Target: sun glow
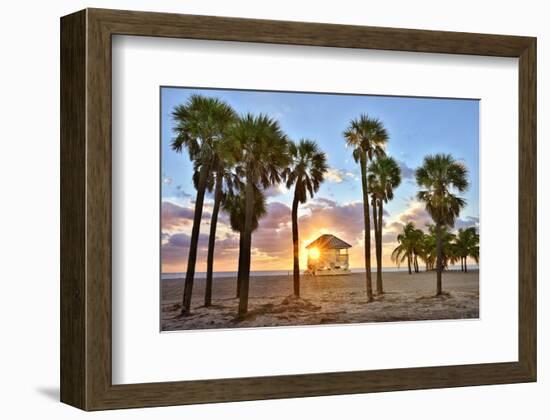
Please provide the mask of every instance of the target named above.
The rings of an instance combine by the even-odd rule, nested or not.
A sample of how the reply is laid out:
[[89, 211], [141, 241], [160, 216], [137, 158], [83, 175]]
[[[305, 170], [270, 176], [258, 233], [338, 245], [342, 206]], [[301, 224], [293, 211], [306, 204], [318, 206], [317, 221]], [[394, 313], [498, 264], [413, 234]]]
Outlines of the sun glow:
[[313, 259], [318, 259], [320, 255], [320, 252], [318, 248], [313, 248], [309, 250], [309, 256]]

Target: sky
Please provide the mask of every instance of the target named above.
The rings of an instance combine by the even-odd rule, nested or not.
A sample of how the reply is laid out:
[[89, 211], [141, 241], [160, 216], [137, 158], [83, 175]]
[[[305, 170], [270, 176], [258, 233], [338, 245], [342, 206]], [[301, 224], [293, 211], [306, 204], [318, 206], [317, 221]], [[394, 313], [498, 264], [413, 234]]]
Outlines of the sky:
[[[394, 267], [390, 255], [396, 245], [396, 237], [406, 222], [413, 221], [420, 229], [432, 222], [423, 205], [416, 200], [417, 187], [413, 173], [427, 154], [448, 153], [465, 164], [469, 171], [470, 188], [461, 196], [468, 201], [454, 228], [479, 226], [479, 100], [282, 92], [225, 90], [161, 87], [161, 252], [163, 272], [182, 272], [186, 269], [196, 192], [191, 181], [192, 167], [187, 151], [178, 154], [169, 147], [174, 135], [171, 113], [175, 106], [185, 103], [192, 93], [223, 99], [241, 115], [247, 113], [264, 113], [277, 120], [285, 133], [295, 142], [303, 138], [314, 140], [327, 155], [329, 169], [317, 194], [299, 208], [299, 227], [301, 268], [306, 266], [305, 246], [324, 233], [331, 233], [352, 245], [350, 251], [350, 267], [357, 269], [364, 268], [364, 226], [362, 220], [362, 196], [359, 166], [352, 160], [351, 149], [346, 147], [342, 133], [352, 120], [365, 113], [382, 121], [389, 134], [386, 153], [396, 159], [401, 167], [402, 183], [394, 192], [394, 199], [385, 205], [383, 236], [383, 267]], [[268, 211], [252, 238], [252, 270], [289, 270], [292, 265], [291, 208], [293, 193], [281, 185], [266, 190]], [[236, 271], [238, 256], [238, 234], [230, 229], [227, 215], [221, 211], [217, 227], [214, 271]], [[213, 198], [207, 194], [203, 211], [196, 271], [206, 271], [207, 244]]]

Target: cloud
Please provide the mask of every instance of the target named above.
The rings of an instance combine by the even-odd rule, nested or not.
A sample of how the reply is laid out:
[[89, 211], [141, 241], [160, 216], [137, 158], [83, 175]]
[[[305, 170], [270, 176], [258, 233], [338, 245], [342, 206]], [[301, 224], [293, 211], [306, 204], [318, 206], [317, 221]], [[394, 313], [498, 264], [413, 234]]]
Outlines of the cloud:
[[[163, 232], [172, 232], [181, 230], [192, 225], [194, 214], [194, 208], [181, 206], [168, 201], [163, 201], [161, 205], [161, 228]], [[203, 218], [210, 218], [210, 214], [207, 210], [203, 208]]]
[[343, 172], [337, 169], [333, 168], [329, 168], [325, 174], [325, 179], [330, 182], [335, 183], [340, 183], [344, 181], [344, 176]]
[[321, 197], [319, 197], [314, 200], [310, 201], [303, 205], [304, 208], [309, 209], [316, 209], [320, 208], [333, 207], [337, 205], [337, 202], [333, 200]]
[[461, 229], [459, 228], [466, 229], [472, 227], [480, 228], [479, 227], [479, 217], [467, 216], [464, 219], [460, 218], [456, 220], [455, 225], [455, 229]]
[[267, 207], [267, 214], [260, 220], [259, 225], [259, 229], [279, 229], [283, 227], [291, 222], [291, 211], [290, 207], [283, 203], [279, 202], [270, 202]]
[[417, 228], [426, 229], [428, 224], [433, 224], [433, 220], [429, 214], [425, 209], [425, 205], [417, 201], [411, 201], [408, 208], [397, 217], [397, 221], [402, 223], [404, 225], [409, 222], [413, 222]]
[[176, 196], [180, 198], [186, 198], [191, 197], [191, 194], [187, 193], [183, 188], [182, 185], [178, 185], [177, 187], [176, 185]]
[[286, 193], [287, 191], [286, 187], [282, 184], [278, 184], [271, 186], [263, 191], [265, 196], [268, 197], [275, 197]]
[[397, 160], [397, 162], [401, 170], [401, 175], [403, 179], [414, 180], [415, 178], [415, 169], [408, 166], [405, 162], [401, 160]]
[[289, 267], [292, 249], [291, 208], [285, 204], [280, 202], [270, 202], [267, 207], [267, 212], [266, 216], [260, 219], [258, 228], [253, 234], [252, 240], [253, 256], [253, 263], [268, 262], [274, 258], [278, 259], [282, 259], [284, 265]]
[[167, 185], [171, 185], [173, 181], [172, 177], [167, 176], [163, 174], [162, 180], [163, 184]]
[[[298, 217], [299, 230], [301, 240], [313, 240], [323, 233], [332, 233], [349, 242], [361, 237], [364, 229], [363, 222], [363, 208], [361, 202], [353, 202], [340, 204], [332, 200], [324, 198], [317, 198], [301, 206], [309, 211]], [[254, 233], [254, 237], [263, 239], [258, 239], [257, 243], [263, 252], [278, 249], [275, 243], [277, 237], [284, 236], [286, 242], [291, 241], [291, 208], [284, 203], [273, 202], [268, 205], [268, 214], [260, 220], [258, 231]], [[289, 247], [285, 243], [287, 251]]]
[[[364, 267], [364, 236], [363, 205], [361, 201], [339, 203], [326, 197], [318, 197], [300, 206], [300, 210], [298, 219], [301, 266], [305, 267], [307, 256], [305, 246], [322, 234], [328, 233], [333, 234], [352, 245], [349, 251], [351, 267]], [[290, 206], [283, 202], [274, 201], [267, 203], [267, 213], [259, 222], [259, 226], [252, 236], [252, 270], [289, 269], [292, 265], [292, 226]], [[165, 201], [162, 206], [162, 257], [163, 271], [185, 271], [187, 262], [194, 209]], [[406, 209], [397, 214], [390, 215], [385, 211], [383, 235], [384, 264], [391, 264], [389, 257], [396, 242], [396, 236], [400, 233], [407, 222], [414, 222], [418, 228], [425, 229], [427, 224], [433, 223], [423, 204], [415, 200], [410, 200]], [[239, 234], [231, 230], [227, 213], [220, 211], [216, 234], [215, 261], [215, 271], [236, 271], [239, 248]], [[211, 206], [205, 203], [197, 256], [197, 271], [205, 271]], [[478, 225], [480, 219], [468, 216], [457, 221], [457, 228]], [[374, 235], [371, 235], [371, 246], [374, 246]]]
[[[362, 256], [363, 230], [364, 232], [362, 203], [356, 202], [340, 204], [325, 198], [318, 198], [309, 202], [304, 206], [309, 210], [298, 218], [299, 237], [302, 259], [302, 264], [305, 264], [305, 246], [322, 234], [327, 233], [333, 234], [353, 245], [357, 254]], [[260, 220], [258, 229], [253, 233], [252, 244], [253, 249], [252, 254], [253, 265], [260, 267], [264, 264], [279, 263], [281, 268], [289, 268], [292, 264], [292, 234], [291, 209], [288, 205], [278, 202], [273, 202], [268, 204], [268, 211], [266, 216]]]
[[[427, 225], [435, 223], [429, 214], [425, 209], [424, 204], [417, 201], [411, 201], [408, 208], [397, 216], [396, 222], [403, 225], [409, 222], [413, 222], [417, 228], [427, 230]], [[455, 222], [454, 231], [460, 228], [479, 227], [479, 217], [467, 216], [464, 218], [458, 218]], [[395, 226], [395, 221], [393, 225]]]
[[348, 242], [353, 241], [361, 237], [364, 229], [363, 216], [363, 206], [362, 202], [338, 203], [334, 201], [326, 199], [315, 200], [309, 208], [311, 213], [300, 217], [300, 225], [307, 237], [319, 233], [331, 233]]
[[[186, 267], [190, 243], [190, 235], [186, 233], [177, 233], [170, 235], [168, 235], [167, 240], [164, 241], [161, 247], [162, 262], [163, 266], [163, 271], [169, 271], [165, 268], [168, 267], [178, 265]], [[198, 252], [198, 260], [204, 259], [206, 255], [208, 236], [207, 234], [202, 233], [199, 235]], [[185, 271], [185, 269], [180, 269], [179, 271]]]
[[[390, 220], [384, 229], [384, 242], [388, 241], [392, 241], [392, 234], [395, 240], [397, 234], [401, 233], [405, 224], [410, 222], [414, 223], [415, 227], [425, 231], [429, 230], [427, 226], [434, 223], [432, 218], [426, 210], [423, 203], [411, 199], [408, 206], [405, 210], [391, 218], [391, 222]], [[460, 228], [474, 227], [479, 228], [479, 217], [467, 216], [464, 218], [460, 218], [456, 220], [454, 228], [451, 230], [457, 230]]]
[[392, 217], [387, 217], [383, 232], [382, 238], [384, 245], [390, 247], [396, 245], [398, 234], [402, 233], [404, 226], [410, 222], [414, 223], [415, 227], [427, 231], [427, 224], [433, 224], [431, 217], [427, 212], [423, 204], [413, 199], [410, 199], [408, 207], [400, 213]]
[[329, 168], [325, 174], [325, 179], [329, 182], [338, 184], [343, 182], [347, 180], [358, 180], [359, 178], [357, 174], [353, 171], [345, 170], [334, 168]]
[[[186, 233], [178, 233], [170, 235], [168, 240], [163, 247], [163, 249], [176, 249], [183, 252], [184, 250], [186, 255], [190, 245], [191, 236]], [[232, 250], [238, 250], [239, 244], [239, 240], [237, 234], [223, 238], [219, 238], [216, 240], [215, 247], [216, 251], [229, 249]], [[198, 248], [199, 251], [207, 251], [209, 235], [207, 232], [199, 233]]]
[[239, 239], [237, 235], [232, 236], [224, 238], [225, 239], [217, 239], [216, 242], [216, 247], [217, 251], [222, 251], [222, 254], [227, 254], [229, 250], [229, 252], [238, 251], [239, 247]]
[[[188, 248], [190, 244], [190, 235], [183, 233], [177, 233], [170, 236], [168, 240], [167, 245], [175, 248]], [[208, 235], [203, 233], [199, 235], [199, 240], [198, 244], [199, 248], [203, 248], [207, 246]]]

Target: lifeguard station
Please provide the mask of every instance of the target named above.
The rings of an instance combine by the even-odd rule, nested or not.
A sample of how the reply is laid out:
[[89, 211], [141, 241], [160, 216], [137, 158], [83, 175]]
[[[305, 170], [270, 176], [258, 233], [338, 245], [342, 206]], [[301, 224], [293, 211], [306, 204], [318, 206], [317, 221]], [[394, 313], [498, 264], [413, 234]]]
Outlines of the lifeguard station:
[[308, 251], [307, 266], [307, 273], [318, 276], [327, 275], [342, 275], [351, 274], [349, 267], [349, 258], [348, 249], [352, 247], [351, 245], [331, 234], [324, 234], [305, 247]]

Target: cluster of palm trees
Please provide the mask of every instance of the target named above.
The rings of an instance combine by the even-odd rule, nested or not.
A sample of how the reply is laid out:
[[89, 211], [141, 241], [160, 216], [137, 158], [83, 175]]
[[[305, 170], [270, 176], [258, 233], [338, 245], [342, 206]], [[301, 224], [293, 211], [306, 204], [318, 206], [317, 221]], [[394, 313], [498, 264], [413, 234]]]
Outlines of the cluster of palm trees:
[[[418, 257], [423, 258], [427, 267], [436, 270], [436, 295], [442, 295], [442, 273], [449, 260], [453, 263], [460, 260], [463, 271], [467, 271], [467, 258], [471, 257], [478, 261], [479, 255], [479, 237], [475, 229], [460, 230], [456, 236], [449, 231], [467, 202], [456, 194], [465, 192], [468, 187], [467, 172], [466, 166], [447, 154], [426, 155], [422, 166], [416, 170], [416, 183], [421, 189], [417, 194], [417, 199], [425, 204], [426, 210], [435, 222], [428, 235], [417, 229], [409, 222], [405, 227], [403, 233], [398, 236], [399, 245], [392, 254], [393, 261], [402, 262], [406, 257], [410, 273], [412, 264], [415, 272], [419, 272]], [[389, 137], [388, 133], [381, 121], [365, 114], [351, 121], [349, 126], [344, 132], [344, 137], [348, 146], [353, 148], [353, 159], [360, 165], [363, 197], [365, 265], [367, 301], [373, 301], [373, 295], [371, 265], [371, 220], [369, 206], [369, 200], [372, 204], [372, 218], [374, 226], [376, 260], [377, 264], [376, 293], [384, 294], [382, 275], [382, 247], [383, 205], [393, 198], [393, 190], [398, 187], [401, 181], [400, 167], [393, 158], [386, 156], [385, 150]]]
[[392, 259], [398, 263], [407, 260], [409, 273], [411, 273], [411, 263], [415, 272], [419, 272], [418, 261], [419, 256], [424, 262], [427, 270], [436, 270], [437, 275], [436, 294], [442, 295], [442, 273], [449, 263], [453, 264], [460, 260], [462, 270], [467, 272], [467, 258], [470, 257], [479, 262], [479, 236], [475, 228], [459, 229], [456, 235], [450, 231], [466, 202], [454, 192], [462, 193], [468, 188], [467, 169], [464, 164], [454, 159], [450, 154], [436, 154], [425, 157], [422, 166], [416, 170], [416, 182], [422, 189], [417, 194], [417, 198], [425, 204], [425, 208], [435, 223], [428, 226], [428, 234], [416, 228], [413, 223], [407, 223], [402, 232], [397, 238], [399, 244], [392, 253]]
[[456, 194], [466, 192], [469, 185], [468, 178], [468, 171], [465, 165], [448, 154], [426, 155], [422, 166], [416, 170], [416, 182], [422, 189], [417, 194], [417, 199], [425, 204], [425, 209], [430, 215], [434, 222], [434, 231], [436, 243], [435, 261], [436, 277], [436, 295], [442, 295], [442, 275], [444, 267], [444, 251], [443, 244], [444, 236], [449, 234], [448, 228], [454, 227], [455, 222], [466, 203], [465, 199]]
[[[406, 261], [409, 274], [420, 272], [418, 260], [422, 260], [426, 271], [435, 270], [437, 258], [436, 245], [437, 241], [435, 225], [432, 224], [427, 226], [429, 232], [416, 228], [413, 222], [409, 222], [403, 228], [403, 232], [397, 236], [398, 245], [392, 253], [392, 260], [399, 266]], [[479, 261], [479, 235], [475, 227], [470, 227], [465, 229], [461, 228], [455, 233], [452, 233], [447, 226], [441, 227], [442, 259], [442, 263], [443, 269], [447, 269], [450, 264], [455, 264], [460, 261], [461, 267], [461, 271], [468, 272], [467, 259], [471, 257], [477, 264]]]
[[357, 118], [352, 120], [347, 128], [343, 133], [347, 146], [351, 148], [353, 158], [360, 166], [363, 200], [365, 265], [366, 273], [366, 286], [367, 300], [371, 302], [374, 298], [372, 283], [371, 254], [371, 218], [370, 205], [372, 205], [372, 220], [374, 227], [376, 264], [377, 264], [376, 293], [384, 294], [382, 275], [382, 247], [383, 205], [393, 198], [393, 191], [401, 184], [401, 170], [396, 160], [386, 155], [385, 149], [389, 139], [389, 135], [382, 122], [363, 113]]
[[239, 299], [238, 313], [241, 318], [247, 313], [250, 275], [252, 235], [259, 225], [259, 221], [266, 213], [265, 190], [284, 182], [289, 189], [294, 188], [294, 197], [292, 209], [292, 235], [294, 254], [294, 295], [300, 296], [300, 284], [298, 222], [297, 214], [299, 204], [304, 203], [318, 191], [328, 169], [326, 156], [312, 140], [303, 139], [294, 144], [282, 130], [277, 121], [263, 114], [257, 115], [248, 114], [240, 116], [226, 103], [216, 98], [193, 94], [185, 104], [176, 106], [172, 114], [175, 134], [171, 147], [176, 153], [187, 149], [194, 168], [193, 180], [196, 190], [195, 209], [189, 249], [182, 304], [182, 316], [190, 313], [198, 245], [205, 195], [207, 191], [213, 192], [214, 202], [211, 217], [207, 256], [207, 267], [204, 306], [210, 306], [212, 302], [212, 289], [215, 242], [218, 216], [221, 209], [229, 214], [231, 228], [239, 234], [239, 257], [236, 295]]

